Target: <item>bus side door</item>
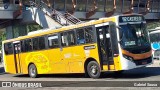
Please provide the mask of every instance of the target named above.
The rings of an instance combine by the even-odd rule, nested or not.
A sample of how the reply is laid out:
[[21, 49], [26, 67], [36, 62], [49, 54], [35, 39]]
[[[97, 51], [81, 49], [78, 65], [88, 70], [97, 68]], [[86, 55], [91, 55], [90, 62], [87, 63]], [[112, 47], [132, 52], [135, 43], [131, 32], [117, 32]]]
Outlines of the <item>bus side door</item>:
[[22, 72], [21, 69], [22, 71], [21, 67], [22, 69], [21, 65], [20, 54], [21, 50], [21, 46], [20, 41], [17, 41], [13, 42], [13, 44], [14, 52], [13, 50], [15, 64], [16, 73], [22, 73]]
[[117, 34], [115, 34], [113, 35], [113, 32], [111, 28], [109, 23], [105, 23], [107, 24], [102, 25], [104, 24], [98, 25], [96, 26], [97, 36], [97, 40], [99, 48], [99, 54], [101, 62], [102, 65], [106, 65], [108, 66], [108, 70], [113, 70], [115, 69], [114, 62], [114, 48], [118, 45], [114, 46], [113, 46], [116, 41], [112, 39], [115, 39], [112, 37], [118, 38], [115, 36], [113, 36]]

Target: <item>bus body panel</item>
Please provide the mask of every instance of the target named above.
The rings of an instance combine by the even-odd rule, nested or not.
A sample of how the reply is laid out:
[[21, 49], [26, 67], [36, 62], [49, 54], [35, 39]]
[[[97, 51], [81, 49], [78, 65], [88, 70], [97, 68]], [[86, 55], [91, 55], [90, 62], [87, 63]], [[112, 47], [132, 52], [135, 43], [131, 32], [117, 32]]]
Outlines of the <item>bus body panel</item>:
[[[21, 56], [20, 61], [21, 59], [22, 72], [24, 74], [28, 74], [28, 64], [27, 64], [25, 59], [26, 57], [29, 53], [22, 53]], [[31, 52], [30, 51], [30, 53], [31, 53]]]
[[120, 56], [116, 57], [114, 57], [115, 70], [116, 71], [122, 70], [122, 63], [120, 61]]
[[28, 74], [28, 67], [30, 63], [35, 64], [36, 68], [37, 66], [38, 74], [47, 73], [48, 73], [50, 68], [49, 67], [48, 51], [46, 50], [41, 50], [43, 51], [31, 52], [21, 54], [21, 59], [22, 63], [21, 67], [22, 65], [22, 73], [24, 74]]
[[58, 73], [67, 72], [66, 65], [68, 65], [67, 62], [67, 60], [63, 60], [61, 57], [61, 53], [60, 48], [55, 48], [57, 49], [52, 49], [48, 50], [48, 53], [50, 64], [49, 63], [51, 70], [50, 68], [50, 73]]
[[9, 73], [16, 74], [16, 70], [15, 66], [14, 55], [8, 55], [6, 56], [5, 54], [4, 59], [5, 65], [4, 63], [5, 68], [5, 72]]
[[[98, 53], [95, 52], [97, 52], [97, 45], [95, 44], [92, 44], [88, 45], [83, 45], [71, 47], [64, 48], [62, 49], [66, 51], [62, 53], [59, 48], [55, 49], [39, 51], [26, 53], [21, 54], [22, 66], [22, 73], [24, 74], [28, 74], [28, 67], [30, 63], [32, 63], [36, 65], [38, 72], [38, 74], [45, 74], [62, 73], [84, 73], [84, 64], [87, 59], [88, 58], [92, 58], [96, 60], [99, 64], [99, 60]], [[87, 46], [92, 46], [94, 45], [96, 48], [94, 49], [88, 50], [84, 50], [84, 47]], [[73, 52], [71, 53], [66, 53], [68, 52]], [[13, 62], [12, 62], [13, 64], [15, 63]], [[82, 57], [83, 56], [85, 57]], [[113, 69], [113, 66], [112, 67]]]
[[[84, 65], [85, 61], [89, 58], [91, 58], [95, 60], [99, 63], [99, 59], [97, 51], [98, 51], [96, 43], [92, 44], [84, 45], [75, 46], [71, 48], [73, 52], [72, 54], [73, 56], [71, 60], [69, 61], [70, 73], [84, 73]], [[84, 49], [85, 47], [89, 47], [87, 46], [94, 46], [96, 47], [91, 49], [85, 50]]]

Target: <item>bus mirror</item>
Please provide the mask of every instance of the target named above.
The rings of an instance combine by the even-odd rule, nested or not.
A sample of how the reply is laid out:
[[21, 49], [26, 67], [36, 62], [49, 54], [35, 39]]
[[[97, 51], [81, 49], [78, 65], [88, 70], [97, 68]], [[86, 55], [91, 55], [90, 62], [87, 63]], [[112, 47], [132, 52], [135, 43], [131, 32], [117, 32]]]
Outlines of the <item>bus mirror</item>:
[[113, 56], [115, 54], [119, 54], [118, 48], [118, 44], [117, 33], [117, 29], [116, 31], [117, 27], [116, 24], [113, 22], [109, 22], [109, 31], [111, 40], [111, 44], [113, 52]]
[[117, 26], [115, 27], [119, 29], [117, 30], [119, 30], [123, 29], [119, 26]]
[[144, 26], [144, 23], [142, 21], [140, 27], [141, 28], [145, 27]]

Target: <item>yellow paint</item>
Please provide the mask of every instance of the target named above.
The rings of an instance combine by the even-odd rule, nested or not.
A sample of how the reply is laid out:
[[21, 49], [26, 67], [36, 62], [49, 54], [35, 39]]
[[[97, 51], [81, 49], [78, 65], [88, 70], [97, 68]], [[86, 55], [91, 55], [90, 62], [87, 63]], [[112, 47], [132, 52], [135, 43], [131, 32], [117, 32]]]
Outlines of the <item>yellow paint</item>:
[[[17, 63], [19, 66], [19, 62], [21, 67], [18, 66], [18, 73], [28, 74], [28, 65], [31, 63], [35, 64], [37, 68], [38, 72], [38, 74], [42, 74], [59, 73], [84, 73], [84, 64], [87, 58], [92, 58], [96, 60], [99, 64], [99, 60], [97, 44], [96, 43], [94, 44], [82, 45], [70, 47], [68, 47], [60, 49], [60, 48], [55, 49], [41, 50], [43, 51], [28, 52], [19, 54], [20, 58], [21, 59]], [[15, 64], [14, 59], [14, 55], [6, 55], [5, 58], [6, 58], [5, 60], [6, 64], [7, 72], [15, 74], [16, 72], [14, 64]], [[84, 46], [89, 46], [91, 45], [95, 45], [96, 48], [94, 49], [88, 50], [84, 50]], [[20, 71], [21, 68], [21, 73]]]
[[36, 66], [38, 70], [39, 75], [40, 74], [44, 73], [48, 73], [50, 70], [50, 68], [49, 63], [50, 63], [48, 58], [47, 55], [44, 54], [48, 51], [42, 51], [44, 52], [38, 51], [40, 52], [32, 52], [28, 54], [27, 55], [24, 60], [25, 60], [26, 65], [29, 65], [30, 63], [34, 63]]
[[12, 55], [7, 55], [5, 58], [4, 63], [5, 61], [5, 67], [7, 72], [14, 74], [16, 74], [16, 72], [15, 63], [13, 62], [15, 62], [13, 58], [15, 57]]
[[[120, 56], [116, 56], [118, 57], [114, 57], [114, 65], [109, 65], [110, 70], [113, 71], [123, 70], [122, 69], [120, 61]], [[103, 65], [103, 71], [109, 71], [108, 66], [108, 65]]]
[[121, 70], [122, 70], [121, 64], [120, 61], [120, 56], [116, 56], [118, 57], [114, 57], [114, 61], [115, 69], [116, 71]]
[[108, 65], [103, 65], [103, 70], [106, 71], [108, 70]]
[[[103, 71], [115, 71], [115, 65], [103, 65]], [[109, 67], [109, 68], [108, 69], [108, 67]]]
[[109, 65], [110, 69], [111, 70], [115, 70], [115, 66], [113, 65]]

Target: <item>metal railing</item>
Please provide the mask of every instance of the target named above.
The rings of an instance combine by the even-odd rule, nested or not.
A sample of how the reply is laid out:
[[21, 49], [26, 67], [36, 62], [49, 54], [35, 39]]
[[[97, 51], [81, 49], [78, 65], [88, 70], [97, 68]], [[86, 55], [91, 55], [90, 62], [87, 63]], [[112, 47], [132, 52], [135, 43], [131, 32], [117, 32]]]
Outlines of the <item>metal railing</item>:
[[45, 13], [53, 19], [62, 25], [66, 25], [64, 26], [71, 25], [81, 23], [83, 22], [77, 18], [69, 13], [67, 12], [63, 14], [62, 13], [58, 11], [53, 8], [49, 7], [48, 6], [45, 2], [41, 1], [38, 3], [38, 4], [32, 1], [28, 1], [30, 2], [30, 6], [32, 7], [36, 7]]
[[66, 11], [65, 16], [67, 19], [68, 20], [74, 24], [82, 23], [82, 21], [74, 16], [67, 12]]

